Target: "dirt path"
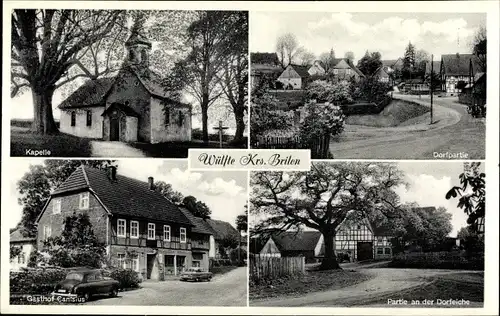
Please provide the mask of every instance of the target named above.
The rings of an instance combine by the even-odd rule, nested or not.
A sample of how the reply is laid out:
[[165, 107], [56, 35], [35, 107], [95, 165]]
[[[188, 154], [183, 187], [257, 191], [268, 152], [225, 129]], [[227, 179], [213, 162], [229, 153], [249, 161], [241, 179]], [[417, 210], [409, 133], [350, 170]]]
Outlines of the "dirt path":
[[90, 142], [91, 150], [91, 157], [129, 157], [140, 158], [147, 157], [145, 153], [139, 149], [134, 148], [127, 144], [127, 143], [115, 141], [98, 141], [94, 140]]
[[472, 271], [428, 269], [397, 269], [391, 268], [369, 269], [358, 268], [372, 277], [370, 280], [351, 286], [336, 290], [330, 291], [310, 293], [303, 296], [291, 298], [279, 298], [249, 302], [251, 306], [284, 306], [288, 307], [311, 306], [317, 307], [324, 306], [347, 306], [351, 305], [355, 302], [371, 299], [375, 296], [384, 296], [394, 294], [394, 299], [398, 299], [397, 294], [404, 290], [425, 285], [429, 282], [423, 280], [422, 278], [443, 274], [469, 273]]
[[[431, 114], [427, 113], [417, 118], [412, 119], [401, 126], [381, 128], [348, 125], [338, 140], [333, 140], [330, 144], [330, 150], [334, 158], [343, 159], [428, 159], [444, 159], [436, 154], [461, 153], [467, 154], [466, 158], [455, 157], [455, 159], [484, 159], [485, 153], [485, 128], [484, 119], [476, 119], [468, 114], [465, 105], [456, 103], [456, 98], [436, 98], [434, 104], [434, 124], [429, 124]], [[394, 95], [395, 98], [414, 101], [425, 106], [431, 107], [429, 97], [418, 98], [414, 96]]]

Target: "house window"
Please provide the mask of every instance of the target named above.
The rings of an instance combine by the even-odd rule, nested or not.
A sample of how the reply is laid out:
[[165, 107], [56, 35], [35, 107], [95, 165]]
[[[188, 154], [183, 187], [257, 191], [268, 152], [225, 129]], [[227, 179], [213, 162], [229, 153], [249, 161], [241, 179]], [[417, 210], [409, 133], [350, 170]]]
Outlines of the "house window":
[[383, 241], [383, 237], [379, 236], [378, 238], [377, 236], [377, 241], [380, 243], [384, 242]]
[[182, 227], [180, 229], [180, 241], [181, 243], [185, 243], [187, 239], [186, 236], [186, 228]]
[[184, 117], [182, 111], [179, 111], [178, 114], [178, 120], [179, 126], [182, 126], [183, 125]]
[[351, 69], [346, 69], [346, 74], [349, 75], [351, 74]]
[[117, 228], [117, 236], [120, 237], [126, 237], [126, 220], [122, 219], [118, 219]]
[[153, 223], [148, 223], [148, 233], [147, 237], [148, 239], [153, 240], [155, 239], [155, 224]]
[[92, 112], [91, 110], [87, 110], [86, 113], [86, 126], [91, 126], [92, 124]]
[[379, 247], [378, 249], [377, 247], [377, 253], [378, 255], [382, 255], [383, 254], [383, 250], [385, 249]]
[[164, 241], [170, 242], [171, 240], [171, 227], [168, 225], [164, 225], [164, 235], [163, 237]]
[[57, 214], [61, 213], [61, 199], [54, 199], [53, 210], [53, 214]]
[[44, 240], [47, 240], [50, 236], [51, 238], [51, 227], [49, 226], [44, 226], [43, 230], [43, 234]]
[[391, 253], [391, 248], [386, 248], [385, 247], [384, 252], [386, 255], [390, 255]]
[[85, 192], [80, 194], [80, 204], [79, 202], [80, 209], [88, 209], [89, 207], [89, 192]]
[[130, 237], [133, 238], [138, 238], [139, 236], [139, 225], [138, 221], [131, 221], [130, 224]]
[[170, 110], [169, 108], [165, 108], [165, 124], [167, 127], [170, 123]]
[[71, 126], [74, 126], [72, 127], [76, 126], [76, 112], [74, 111], [72, 111], [70, 115], [71, 115]]
[[126, 267], [126, 261], [125, 254], [121, 253], [119, 254], [117, 254], [118, 262], [118, 266], [125, 269]]
[[338, 69], [333, 69], [333, 72], [336, 76], [338, 73]]
[[139, 272], [139, 258], [137, 257], [132, 259], [131, 260], [131, 269], [134, 271]]

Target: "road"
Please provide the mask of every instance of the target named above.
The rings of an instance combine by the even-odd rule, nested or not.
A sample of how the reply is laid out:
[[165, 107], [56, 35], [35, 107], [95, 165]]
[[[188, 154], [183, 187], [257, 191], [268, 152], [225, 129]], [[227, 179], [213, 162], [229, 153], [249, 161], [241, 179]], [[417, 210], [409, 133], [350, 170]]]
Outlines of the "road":
[[372, 278], [364, 282], [336, 290], [310, 293], [298, 297], [282, 298], [275, 298], [263, 300], [251, 301], [249, 306], [269, 306], [292, 307], [299, 307], [312, 306], [316, 307], [349, 306], [357, 305], [366, 300], [373, 300], [374, 297], [386, 297], [393, 294], [394, 299], [399, 299], [398, 295], [404, 290], [422, 286], [428, 283], [424, 278], [437, 275], [463, 273], [469, 273], [472, 271], [454, 270], [426, 269], [408, 269], [386, 268], [362, 268], [364, 273], [371, 274]]
[[[330, 150], [334, 158], [339, 159], [485, 159], [485, 120], [472, 117], [467, 111], [466, 106], [457, 102], [457, 98], [442, 98], [434, 97], [434, 124], [430, 124], [430, 114], [426, 113], [421, 117], [412, 119], [410, 123], [403, 126], [379, 128], [375, 127], [353, 126], [347, 125], [343, 134], [336, 140], [332, 140], [330, 144]], [[394, 98], [414, 101], [430, 108], [430, 101], [429, 96], [418, 97], [397, 94]], [[447, 153], [452, 154], [462, 153], [461, 156], [446, 156]], [[444, 155], [439, 157], [435, 155]]]
[[148, 281], [141, 284], [142, 288], [130, 291], [122, 292], [115, 298], [99, 297], [86, 303], [86, 305], [149, 305], [156, 306], [160, 305], [165, 306], [247, 306], [247, 267], [241, 267], [222, 275], [216, 275], [211, 282], [183, 282], [175, 280], [161, 281]]
[[124, 157], [128, 158], [130, 157], [137, 158], [141, 158], [146, 157], [145, 153], [139, 149], [137, 149], [124, 142], [114, 141], [104, 141], [92, 140], [90, 143], [92, 157]]

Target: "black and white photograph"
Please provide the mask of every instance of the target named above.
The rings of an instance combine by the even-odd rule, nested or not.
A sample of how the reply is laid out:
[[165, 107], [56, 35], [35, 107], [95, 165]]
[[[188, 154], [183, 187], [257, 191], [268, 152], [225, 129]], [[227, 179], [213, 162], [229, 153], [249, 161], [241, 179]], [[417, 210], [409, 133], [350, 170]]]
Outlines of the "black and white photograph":
[[81, 305], [247, 306], [247, 172], [190, 172], [184, 160], [152, 160], [138, 169], [139, 160], [59, 160], [21, 159], [15, 161], [16, 175], [11, 178], [11, 191], [3, 195], [2, 200], [7, 199], [10, 217], [1, 224], [10, 228], [10, 305], [52, 305], [77, 304]]
[[486, 13], [414, 13], [278, 12], [252, 12], [250, 25], [251, 121], [251, 148], [299, 148], [310, 149], [312, 158], [326, 159], [485, 159], [486, 79], [487, 50]]
[[10, 116], [11, 126], [11, 156], [76, 157], [150, 157], [187, 158], [188, 148], [247, 148], [248, 138], [247, 118], [248, 70], [248, 11], [213, 11], [71, 10], [17, 9], [12, 11]]
[[485, 170], [482, 162], [314, 162], [309, 172], [251, 172], [249, 264], [249, 306], [312, 307], [422, 307], [432, 308], [447, 307], [462, 308], [483, 306], [484, 298]]

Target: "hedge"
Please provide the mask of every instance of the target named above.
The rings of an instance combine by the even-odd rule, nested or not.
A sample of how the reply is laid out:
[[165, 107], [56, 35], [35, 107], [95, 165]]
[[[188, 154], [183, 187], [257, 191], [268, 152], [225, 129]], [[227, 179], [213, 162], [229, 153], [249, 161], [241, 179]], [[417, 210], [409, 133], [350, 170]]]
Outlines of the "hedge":
[[108, 276], [118, 281], [120, 289], [127, 289], [138, 288], [142, 281], [137, 272], [129, 269], [116, 268], [118, 269], [108, 270], [104, 272], [104, 275]]
[[39, 294], [49, 294], [53, 291], [55, 286], [66, 277], [67, 271], [66, 269], [58, 268], [40, 268], [36, 269], [29, 269], [17, 272], [11, 271], [10, 274], [10, 293]]
[[451, 269], [478, 270], [484, 270], [484, 253], [478, 253], [473, 255], [469, 255], [464, 252], [425, 252], [423, 253], [417, 253], [399, 254], [395, 255], [389, 265], [389, 267], [402, 268], [418, 268]]

